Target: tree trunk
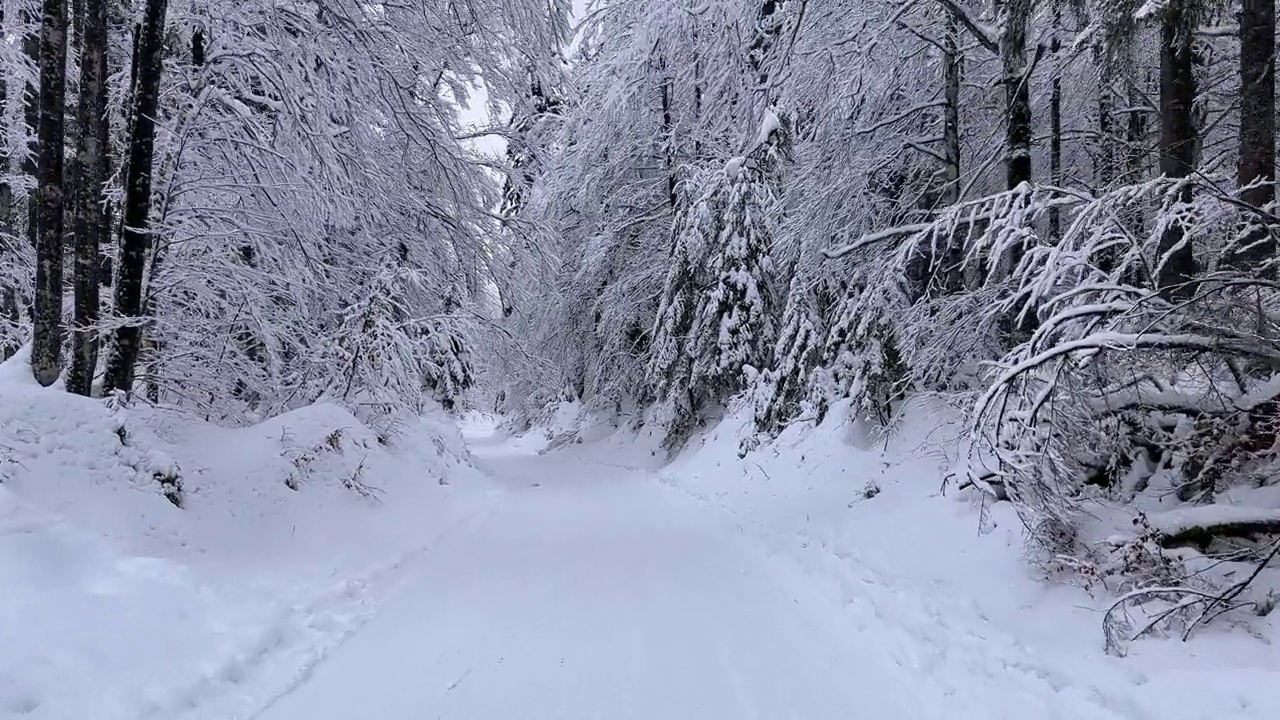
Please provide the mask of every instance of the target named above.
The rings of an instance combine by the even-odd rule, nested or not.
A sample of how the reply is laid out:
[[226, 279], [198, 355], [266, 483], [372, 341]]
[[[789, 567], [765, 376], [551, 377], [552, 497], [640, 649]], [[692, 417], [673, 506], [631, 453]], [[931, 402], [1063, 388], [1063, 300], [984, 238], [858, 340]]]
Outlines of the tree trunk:
[[948, 12], [946, 28], [943, 39], [943, 75], [945, 104], [943, 110], [943, 152], [945, 159], [943, 171], [943, 182], [942, 203], [947, 206], [955, 205], [960, 200], [961, 148], [960, 144], [959, 117], [962, 61], [958, 23], [953, 15]]
[[116, 311], [125, 323], [117, 330], [104, 381], [104, 391], [132, 391], [136, 365], [141, 346], [143, 313], [143, 282], [152, 229], [149, 220], [152, 184], [152, 170], [158, 91], [163, 69], [163, 37], [167, 0], [147, 0], [144, 18], [135, 41], [135, 82], [128, 163], [115, 299]]
[[1143, 180], [1146, 171], [1147, 159], [1147, 115], [1149, 111], [1146, 99], [1137, 86], [1136, 78], [1129, 83], [1127, 120], [1125, 150], [1125, 182], [1135, 184]]
[[[18, 233], [14, 223], [15, 218], [12, 187], [10, 181], [7, 177], [0, 180], [0, 231], [15, 237]], [[5, 75], [0, 75], [0, 110], [7, 106], [9, 78]], [[0, 167], [9, 175], [13, 174], [10, 164], [10, 157], [6, 145], [0, 148]], [[3, 291], [5, 295], [3, 302], [5, 306], [3, 312], [7, 314], [9, 310], [9, 296], [15, 292], [12, 287], [5, 287]], [[6, 34], [4, 8], [0, 5], [0, 36]], [[3, 132], [5, 137], [9, 137], [9, 127], [5, 124], [0, 124], [0, 132]], [[3, 114], [0, 114], [0, 123], [3, 123]]]
[[1000, 40], [1000, 51], [1006, 100], [1006, 149], [1005, 158], [1007, 182], [1006, 187], [1011, 190], [1024, 182], [1030, 182], [1032, 178], [1031, 145], [1032, 131], [1026, 40], [1028, 19], [1030, 15], [1032, 0], [1004, 0], [1002, 30]]
[[95, 327], [99, 314], [99, 242], [106, 229], [103, 207], [103, 186], [106, 180], [106, 148], [102, 141], [107, 99], [107, 0], [85, 0], [80, 49], [80, 87], [77, 109], [78, 131], [73, 227], [75, 235], [74, 298], [74, 323], [71, 365], [67, 380], [67, 390], [86, 396], [90, 394], [98, 357], [99, 337]]
[[[28, 81], [23, 84], [24, 118], [26, 127], [27, 145], [28, 150], [20, 165], [21, 174], [30, 179], [31, 187], [38, 184], [38, 173], [37, 160], [39, 149], [37, 130], [39, 123], [39, 88], [36, 83]], [[37, 232], [39, 225], [37, 192], [34, 188], [26, 192], [26, 215], [25, 236], [33, 248], [38, 244]], [[40, 68], [40, 36], [38, 31], [24, 32], [22, 39], [22, 50], [33, 68]], [[28, 30], [37, 22], [28, 10], [24, 10], [19, 13], [23, 30]]]
[[[1057, 187], [1063, 186], [1062, 159], [1061, 75], [1062, 67], [1059, 56], [1061, 45], [1059, 36], [1061, 23], [1060, 12], [1055, 6], [1053, 18], [1053, 36], [1050, 47], [1054, 60], [1054, 72], [1051, 85], [1050, 114], [1050, 160], [1051, 182]], [[1059, 207], [1053, 206], [1049, 213], [1049, 225], [1050, 237], [1056, 241], [1060, 236], [1061, 221]]]
[[[1241, 200], [1255, 207], [1264, 208], [1275, 201], [1275, 26], [1275, 0], [1243, 0], [1239, 21], [1241, 98], [1238, 168], [1238, 182], [1241, 189]], [[1276, 242], [1270, 229], [1255, 215], [1246, 218], [1247, 227], [1242, 243], [1229, 261], [1235, 268], [1248, 269], [1273, 258], [1276, 251]]]
[[[676, 141], [672, 108], [674, 88], [674, 80], [673, 76], [664, 72], [660, 88], [662, 123], [663, 134], [661, 139], [663, 151], [663, 164], [666, 176], [666, 191], [668, 202], [673, 211], [678, 211], [677, 176], [678, 160], [676, 156]], [[660, 67], [665, 71], [666, 67], [665, 58], [660, 60]]]
[[1099, 115], [1098, 119], [1099, 141], [1096, 178], [1099, 192], [1110, 187], [1115, 180], [1117, 163], [1116, 152], [1116, 95], [1114, 91], [1112, 72], [1107, 60], [1103, 59], [1100, 69], [1098, 107]]
[[[959, 112], [963, 56], [960, 44], [960, 28], [954, 14], [948, 12], [943, 39], [943, 87], [945, 103], [943, 109], [943, 155], [945, 159], [943, 170], [943, 184], [941, 203], [946, 206], [953, 206], [960, 201], [961, 186], [960, 181], [961, 171], [960, 116]], [[944, 291], [948, 293], [961, 292], [965, 287], [965, 252], [963, 232], [954, 232], [949, 240], [944, 265]]]
[[36, 380], [43, 386], [52, 385], [59, 377], [61, 366], [63, 278], [63, 171], [67, 21], [66, 0], [44, 0], [40, 40], [40, 80], [38, 142], [38, 221], [33, 343], [31, 363]]
[[[1195, 96], [1194, 61], [1192, 50], [1192, 38], [1194, 31], [1183, 4], [1184, 0], [1168, 4], [1162, 15], [1160, 51], [1161, 68], [1160, 104], [1161, 108], [1160, 171], [1166, 177], [1175, 179], [1188, 177], [1193, 169], [1197, 133], [1193, 119], [1193, 105]], [[1181, 224], [1175, 222], [1168, 225], [1160, 240], [1157, 264], [1157, 287], [1164, 295], [1178, 296], [1190, 292], [1190, 281], [1195, 271], [1195, 259], [1193, 249]], [[1188, 186], [1181, 191], [1179, 198], [1182, 202], [1189, 202], [1193, 194]]]

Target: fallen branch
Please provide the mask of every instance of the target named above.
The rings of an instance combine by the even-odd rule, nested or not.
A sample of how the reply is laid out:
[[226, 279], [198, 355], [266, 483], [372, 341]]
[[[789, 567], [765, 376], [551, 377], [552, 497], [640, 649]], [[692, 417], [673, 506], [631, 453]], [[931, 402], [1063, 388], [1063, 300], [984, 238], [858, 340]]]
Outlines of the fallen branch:
[[1166, 548], [1190, 545], [1206, 545], [1211, 540], [1221, 537], [1245, 537], [1261, 534], [1280, 534], [1280, 510], [1219, 505], [1206, 505], [1175, 510], [1148, 516], [1148, 521], [1159, 534], [1159, 544]]
[[[1249, 576], [1219, 593], [1182, 586], [1166, 586], [1142, 588], [1128, 592], [1117, 599], [1105, 613], [1103, 622], [1106, 650], [1121, 656], [1125, 654], [1124, 644], [1150, 633], [1173, 617], [1189, 612], [1200, 605], [1198, 614], [1188, 622], [1180, 637], [1185, 642], [1197, 626], [1206, 624], [1228, 612], [1252, 606], [1260, 616], [1270, 611], [1270, 606], [1264, 607], [1255, 601], [1236, 602], [1237, 598], [1245, 591], [1280, 552], [1280, 539], [1271, 544], [1266, 555]], [[1173, 605], [1157, 613], [1136, 632], [1130, 632], [1128, 622], [1114, 614], [1128, 603], [1162, 597], [1178, 598]], [[1119, 637], [1122, 631], [1126, 637], [1122, 642]]]

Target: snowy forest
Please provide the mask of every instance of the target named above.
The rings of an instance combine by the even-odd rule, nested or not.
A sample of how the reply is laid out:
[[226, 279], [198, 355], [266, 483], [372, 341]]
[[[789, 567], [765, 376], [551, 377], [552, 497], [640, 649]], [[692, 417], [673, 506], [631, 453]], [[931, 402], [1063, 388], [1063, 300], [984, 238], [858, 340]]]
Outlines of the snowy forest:
[[[503, 303], [535, 357], [558, 371], [515, 363], [508, 397], [528, 413], [558, 394], [623, 410], [628, 403], [662, 426], [671, 448], [733, 404], [750, 406], [757, 433], [743, 440], [742, 454], [789, 425], [821, 422], [832, 405], [846, 399], [863, 415], [890, 427], [904, 398], [940, 394], [968, 413], [967, 432], [947, 482], [1016, 506], [1039, 557], [1056, 572], [1125, 578], [1126, 598], [1173, 597], [1200, 622], [1243, 601], [1240, 575], [1224, 596], [1199, 585], [1204, 569], [1180, 570], [1187, 554], [1260, 568], [1277, 555], [1277, 332], [1275, 179], [1275, 13], [1272, 1], [770, 0], [747, 2], [637, 0], [604, 4], [584, 20], [564, 94], [539, 87], [545, 111], [523, 121], [519, 156], [527, 187], [506, 212], [515, 238]], [[1108, 541], [1088, 534], [1099, 501], [1131, 508], [1135, 532]], [[1261, 615], [1275, 603], [1269, 596], [1247, 602]]]
[[[974, 504], [980, 528], [1010, 511], [1028, 572], [1093, 594], [1105, 652], [1122, 657], [1140, 636], [1190, 637], [1221, 618], [1255, 633], [1280, 598], [1280, 219], [1276, 188], [1275, 0], [4, 0], [0, 14], [0, 357], [35, 383], [0, 410], [0, 482], [18, 490], [43, 440], [24, 439], [19, 424], [45, 439], [82, 413], [125, 448], [163, 445], [182, 422], [247, 432], [282, 469], [290, 498], [326, 472], [361, 501], [380, 502], [378, 448], [428, 452], [441, 487], [467, 452], [443, 426], [486, 413], [514, 436], [561, 421], [568, 408], [655, 439], [654, 462], [677, 463], [736, 418], [729, 461], [803, 474], [807, 465], [780, 438], [829, 438], [821, 429], [849, 419], [885, 448], [921, 428], [952, 427], [930, 490]], [[220, 493], [182, 461], [140, 450], [125, 462], [182, 514]], [[857, 504], [882, 492], [858, 467], [832, 467]], [[210, 468], [226, 458], [191, 451]], [[432, 417], [430, 441], [414, 429]]]
[[[500, 192], [460, 145], [458, 114], [480, 76], [492, 96], [523, 112], [530, 77], [559, 70], [556, 54], [566, 35], [564, 8], [540, 3], [437, 3], [126, 1], [16, 2], [5, 2], [3, 74], [5, 147], [3, 297], [5, 321], [0, 333], [7, 355], [31, 339], [35, 379], [49, 386], [64, 372], [67, 391], [83, 394], [124, 391], [231, 422], [262, 418], [332, 395], [377, 416], [419, 407], [426, 397], [450, 402], [473, 383], [464, 328], [488, 271]], [[530, 48], [525, 58], [511, 57], [510, 46]]]

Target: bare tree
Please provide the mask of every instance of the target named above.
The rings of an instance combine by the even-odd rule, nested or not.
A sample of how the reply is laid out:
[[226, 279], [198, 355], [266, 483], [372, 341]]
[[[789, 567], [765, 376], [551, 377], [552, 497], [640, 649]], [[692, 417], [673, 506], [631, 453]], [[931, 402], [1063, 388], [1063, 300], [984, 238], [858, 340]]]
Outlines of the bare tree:
[[[1240, 54], [1240, 115], [1238, 177], [1242, 201], [1257, 208], [1266, 208], [1275, 202], [1275, 0], [1242, 0], [1239, 22]], [[1244, 234], [1242, 245], [1232, 259], [1235, 264], [1247, 267], [1272, 259], [1276, 251], [1276, 242], [1272, 230], [1255, 215], [1246, 219], [1249, 230]]]
[[1027, 33], [1034, 0], [999, 0], [1002, 8], [1001, 22], [1000, 51], [1006, 100], [1006, 185], [1008, 189], [1016, 188], [1020, 183], [1032, 181], [1031, 139], [1032, 135], [1032, 116], [1030, 100], [1030, 74], [1033, 66], [1029, 65], [1027, 57]]
[[80, 85], [77, 114], [76, 166], [72, 222], [75, 238], [74, 285], [74, 324], [72, 337], [71, 364], [66, 385], [70, 392], [89, 396], [98, 359], [99, 335], [95, 326], [99, 319], [100, 241], [106, 230], [103, 190], [107, 177], [105, 134], [107, 94], [107, 45], [108, 41], [107, 0], [84, 0], [80, 38]]
[[[1160, 96], [1161, 133], [1160, 140], [1160, 170], [1167, 178], [1178, 179], [1190, 176], [1194, 168], [1197, 133], [1193, 115], [1196, 87], [1194, 72], [1195, 63], [1192, 47], [1196, 13], [1191, 0], [1170, 0], [1160, 15], [1160, 57], [1161, 73]], [[1195, 271], [1196, 263], [1192, 244], [1181, 223], [1175, 219], [1165, 229], [1158, 248], [1160, 256], [1157, 266], [1157, 284], [1162, 292], [1172, 295], [1184, 294], [1190, 291], [1189, 283]], [[1192, 197], [1191, 185], [1184, 185], [1177, 194], [1181, 202], [1190, 202]]]
[[120, 242], [118, 280], [115, 290], [115, 307], [123, 322], [116, 332], [104, 382], [104, 391], [121, 390], [127, 392], [132, 389], [136, 364], [141, 347], [143, 314], [143, 284], [152, 229], [150, 214], [151, 208], [152, 174], [159, 86], [163, 70], [164, 28], [168, 0], [148, 0], [143, 20], [136, 37], [132, 119], [123, 215], [124, 225]]
[[65, 75], [67, 36], [66, 0], [45, 0], [40, 36], [41, 78], [40, 94], [38, 191], [39, 223], [37, 238], [36, 284], [34, 314], [34, 335], [31, 360], [34, 376], [41, 385], [50, 386], [57, 380], [61, 369], [63, 278], [63, 207], [64, 203], [63, 170], [65, 103]]

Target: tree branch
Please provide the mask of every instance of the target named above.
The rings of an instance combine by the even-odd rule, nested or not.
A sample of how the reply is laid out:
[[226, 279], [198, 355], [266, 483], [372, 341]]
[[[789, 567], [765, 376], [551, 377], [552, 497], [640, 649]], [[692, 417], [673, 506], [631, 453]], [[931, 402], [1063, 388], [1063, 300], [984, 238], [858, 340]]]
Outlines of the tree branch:
[[990, 29], [984, 27], [970, 17], [968, 13], [953, 0], [938, 0], [970, 33], [985, 49], [994, 54], [998, 55], [1000, 51], [998, 42], [993, 38], [994, 32]]

